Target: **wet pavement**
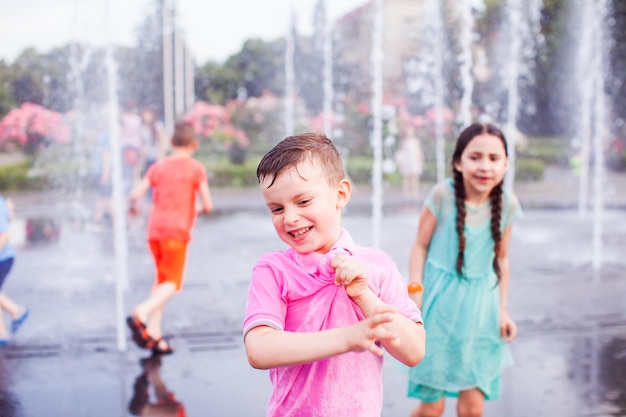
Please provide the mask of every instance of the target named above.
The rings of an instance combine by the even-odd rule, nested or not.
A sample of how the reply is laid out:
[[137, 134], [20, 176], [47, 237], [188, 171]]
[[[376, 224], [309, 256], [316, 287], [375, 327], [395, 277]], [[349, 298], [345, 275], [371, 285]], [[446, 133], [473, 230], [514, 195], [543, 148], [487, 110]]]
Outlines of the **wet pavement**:
[[[0, 348], [0, 416], [47, 417], [130, 416], [129, 406], [149, 390], [149, 402], [156, 403], [154, 388], [160, 381], [173, 396], [166, 404], [172, 417], [184, 406], [187, 416], [263, 416], [270, 389], [267, 372], [252, 369], [247, 363], [240, 333], [250, 269], [265, 251], [284, 248], [274, 232], [258, 190], [215, 189], [216, 213], [198, 220], [190, 248], [185, 289], [167, 305], [164, 328], [177, 352], [163, 358], [160, 366], [139, 364], [149, 354], [133, 345], [126, 330], [128, 350], [118, 352], [116, 334], [115, 265], [112, 230], [87, 223], [93, 196], [81, 194], [54, 195], [50, 193], [14, 196], [22, 222], [15, 227], [25, 231], [28, 218], [31, 225], [3, 291], [31, 308], [31, 315], [11, 345]], [[519, 322], [519, 337], [511, 344], [516, 364], [503, 375], [503, 399], [487, 403], [485, 417], [566, 416], [626, 416], [626, 305], [623, 300], [626, 289], [626, 182], [621, 178], [607, 185], [608, 199], [603, 217], [602, 266], [598, 272], [593, 269], [593, 224], [590, 214], [584, 218], [575, 211], [576, 191], [561, 185], [560, 196], [549, 186], [519, 186], [518, 194], [526, 210], [525, 216], [514, 228], [510, 251], [512, 273], [509, 306], [511, 315]], [[380, 243], [406, 274], [409, 247], [416, 232], [420, 203], [401, 199], [397, 189], [387, 191]], [[128, 235], [130, 284], [123, 297], [126, 311], [145, 296], [152, 283], [153, 267], [141, 225], [131, 225]], [[389, 357], [385, 363], [385, 388], [384, 417], [407, 416], [417, 402], [406, 397], [406, 372]], [[368, 188], [358, 187], [343, 222], [360, 244], [370, 244], [372, 236]], [[454, 416], [454, 400], [450, 400], [444, 416]]]

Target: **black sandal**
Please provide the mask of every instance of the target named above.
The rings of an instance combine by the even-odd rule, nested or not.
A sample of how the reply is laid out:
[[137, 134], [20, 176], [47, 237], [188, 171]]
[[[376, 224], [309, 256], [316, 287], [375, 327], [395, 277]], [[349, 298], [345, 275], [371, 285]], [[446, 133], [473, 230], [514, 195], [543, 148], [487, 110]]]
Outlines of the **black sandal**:
[[138, 346], [142, 348], [151, 349], [155, 346], [157, 341], [148, 334], [146, 325], [134, 315], [127, 317], [127, 324], [131, 331], [132, 336], [134, 343]]
[[[168, 355], [173, 353], [174, 351], [172, 348], [164, 339], [160, 338], [161, 339], [155, 340], [155, 345], [151, 348], [154, 355]], [[161, 342], [165, 343], [166, 347], [165, 348], [161, 348], [160, 346]]]

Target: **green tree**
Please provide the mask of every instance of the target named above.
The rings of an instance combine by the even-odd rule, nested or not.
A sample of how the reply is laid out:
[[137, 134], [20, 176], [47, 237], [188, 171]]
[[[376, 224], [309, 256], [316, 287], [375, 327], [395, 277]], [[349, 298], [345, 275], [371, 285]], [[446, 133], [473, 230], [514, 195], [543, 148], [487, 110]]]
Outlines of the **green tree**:
[[2, 60], [0, 60], [0, 120], [7, 113], [12, 109], [16, 107], [16, 103], [13, 99], [11, 92], [11, 78], [12, 70], [11, 66], [7, 64]]
[[22, 52], [13, 64], [14, 74], [11, 81], [11, 94], [13, 98], [17, 103], [30, 102], [37, 104], [43, 104], [44, 94], [44, 84], [43, 77], [46, 71], [44, 64], [40, 56], [34, 48], [29, 48]]
[[324, 64], [323, 55], [323, 51], [316, 50], [310, 38], [299, 37], [295, 51], [295, 83], [297, 86], [297, 92], [302, 98], [310, 114], [319, 114], [323, 109], [324, 92], [323, 85], [324, 81], [323, 74], [323, 68]]
[[224, 105], [229, 100], [237, 97], [237, 91], [241, 84], [242, 75], [231, 67], [226, 67], [213, 61], [209, 61], [196, 72], [195, 89], [195, 95], [212, 103]]
[[205, 64], [202, 68], [202, 76], [201, 81], [196, 83], [196, 92], [202, 97], [217, 104], [223, 104], [233, 99], [244, 97], [259, 97], [267, 89], [278, 95], [282, 95], [284, 91], [284, 41], [265, 42], [259, 39], [249, 39], [243, 45], [241, 51], [229, 57], [223, 65], [212, 62]]
[[126, 108], [132, 104], [140, 108], [152, 108], [161, 119], [163, 115], [163, 42], [162, 9], [165, 0], [155, 0], [146, 5], [145, 12], [145, 17], [135, 30], [136, 43], [134, 47], [118, 49], [117, 56], [120, 74], [120, 104]]
[[103, 103], [106, 99], [106, 78], [103, 51], [78, 44], [69, 44], [40, 55], [34, 48], [26, 49], [4, 73], [5, 77], [3, 81], [9, 90], [12, 102], [16, 105], [26, 102], [31, 102], [59, 112], [66, 112], [85, 103]]

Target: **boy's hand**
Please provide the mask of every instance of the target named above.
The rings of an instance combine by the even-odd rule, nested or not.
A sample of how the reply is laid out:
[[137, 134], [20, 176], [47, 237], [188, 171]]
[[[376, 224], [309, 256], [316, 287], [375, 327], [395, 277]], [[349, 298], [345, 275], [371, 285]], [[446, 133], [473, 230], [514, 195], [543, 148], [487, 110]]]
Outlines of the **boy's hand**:
[[364, 265], [354, 257], [345, 255], [334, 255], [331, 265], [335, 270], [335, 286], [343, 285], [345, 288], [348, 295], [352, 298], [357, 298], [364, 294], [368, 290], [367, 275], [367, 271]]
[[140, 213], [139, 208], [137, 202], [133, 199], [132, 198], [129, 202], [128, 211], [129, 215], [132, 217], [138, 216]]
[[196, 215], [204, 215], [208, 214], [211, 210], [203, 205], [202, 203], [196, 202], [195, 207], [195, 208]]
[[384, 325], [393, 321], [396, 310], [393, 306], [382, 304], [377, 306], [373, 315], [349, 327], [348, 343], [351, 351], [370, 351], [379, 356], [383, 356], [384, 350], [377, 342], [382, 341], [386, 341], [389, 343], [399, 343], [398, 335], [388, 331]]

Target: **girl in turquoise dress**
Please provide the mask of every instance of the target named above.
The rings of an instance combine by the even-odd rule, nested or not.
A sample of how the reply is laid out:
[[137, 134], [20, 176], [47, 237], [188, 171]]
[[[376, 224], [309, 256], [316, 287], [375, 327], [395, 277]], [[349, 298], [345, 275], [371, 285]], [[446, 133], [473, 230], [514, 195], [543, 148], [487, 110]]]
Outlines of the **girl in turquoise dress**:
[[518, 199], [511, 193], [503, 189], [503, 180], [508, 164], [507, 144], [503, 134], [495, 125], [476, 123], [463, 130], [458, 139], [452, 159], [453, 177], [436, 184], [428, 195], [421, 213], [417, 238], [411, 249], [409, 264], [409, 290], [412, 299], [421, 307], [426, 331], [426, 355], [421, 363], [409, 371], [408, 396], [420, 399], [420, 405], [412, 412], [411, 417], [441, 416], [444, 409], [444, 396], [458, 397], [457, 412], [459, 417], [482, 416], [484, 400], [498, 399], [500, 395], [500, 375], [503, 369], [512, 365], [513, 361], [507, 343], [516, 338], [517, 326], [507, 313], [507, 296], [509, 280], [509, 268], [508, 249], [513, 221], [522, 215]]

